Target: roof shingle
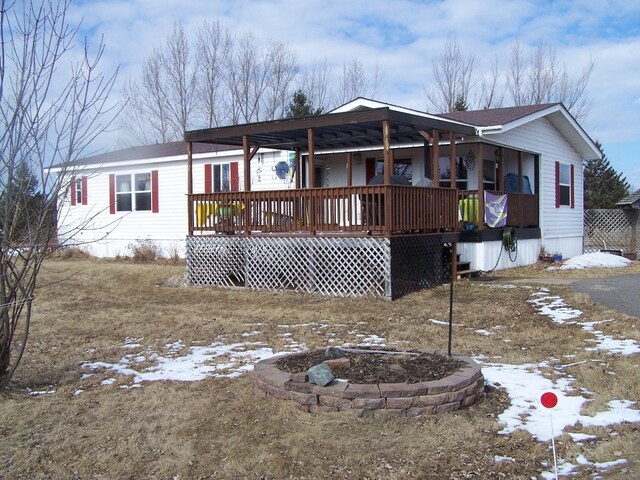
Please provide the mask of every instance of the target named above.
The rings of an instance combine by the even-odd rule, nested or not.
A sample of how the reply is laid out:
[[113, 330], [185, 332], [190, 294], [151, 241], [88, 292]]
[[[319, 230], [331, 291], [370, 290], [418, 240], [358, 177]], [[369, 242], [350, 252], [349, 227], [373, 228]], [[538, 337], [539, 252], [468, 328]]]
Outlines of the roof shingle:
[[480, 127], [499, 125], [503, 125], [558, 104], [556, 103], [548, 103], [535, 105], [521, 106], [469, 111], [452, 112], [438, 115], [442, 117]]

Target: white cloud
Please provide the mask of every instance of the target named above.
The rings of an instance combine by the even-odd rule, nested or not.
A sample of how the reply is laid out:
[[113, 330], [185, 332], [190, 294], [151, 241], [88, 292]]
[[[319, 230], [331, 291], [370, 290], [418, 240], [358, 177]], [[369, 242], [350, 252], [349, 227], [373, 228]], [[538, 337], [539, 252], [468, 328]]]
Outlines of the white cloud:
[[91, 1], [73, 1], [71, 21], [85, 20], [80, 35], [94, 41], [103, 35], [107, 46], [103, 66], [107, 71], [121, 65], [120, 81], [139, 74], [141, 65], [156, 45], [164, 41], [174, 21], [180, 20], [192, 36], [205, 19], [218, 20], [235, 34], [253, 33], [257, 38], [281, 41], [296, 51], [303, 68], [326, 58], [336, 78], [340, 75], [343, 64], [359, 57], [367, 71], [372, 72], [377, 62], [383, 74], [384, 84], [377, 97], [382, 100], [422, 109], [426, 107], [424, 88], [430, 81], [432, 60], [441, 50], [448, 38], [455, 36], [464, 52], [476, 54], [479, 71], [488, 72], [495, 57], [506, 66], [513, 39], [519, 38], [525, 51], [532, 51], [541, 41], [557, 48], [559, 59], [573, 70], [581, 69], [592, 57], [597, 62], [588, 90], [592, 106], [590, 118], [584, 124], [586, 131], [606, 145], [621, 142], [640, 141], [640, 62], [636, 59], [640, 46], [640, 35], [636, 26], [640, 21], [639, 3], [619, 0], [587, 0], [583, 2], [560, 1], [542, 6], [533, 0], [475, 2], [471, 0], [421, 1], [345, 0], [341, 2], [282, 0], [232, 0], [211, 2], [207, 0], [113, 0]]

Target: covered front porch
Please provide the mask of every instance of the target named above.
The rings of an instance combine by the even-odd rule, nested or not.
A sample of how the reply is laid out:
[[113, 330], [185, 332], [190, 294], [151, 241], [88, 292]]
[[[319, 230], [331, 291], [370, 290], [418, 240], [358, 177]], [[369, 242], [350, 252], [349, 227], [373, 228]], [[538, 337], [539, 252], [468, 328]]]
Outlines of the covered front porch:
[[[305, 118], [187, 132], [189, 171], [187, 260], [192, 283], [223, 285], [237, 285], [274, 290], [286, 288], [337, 295], [378, 295], [391, 298], [456, 277], [456, 244], [463, 232], [484, 230], [485, 194], [506, 195], [506, 226], [538, 228], [537, 156], [485, 142], [475, 136], [474, 127], [429, 115], [377, 108]], [[229, 183], [242, 186], [237, 190], [207, 193], [193, 192], [192, 142], [220, 143], [242, 146], [244, 159], [240, 176]], [[292, 189], [251, 191], [251, 161], [261, 148], [292, 151], [292, 168], [296, 173]], [[405, 177], [407, 181], [397, 182], [397, 177]]]

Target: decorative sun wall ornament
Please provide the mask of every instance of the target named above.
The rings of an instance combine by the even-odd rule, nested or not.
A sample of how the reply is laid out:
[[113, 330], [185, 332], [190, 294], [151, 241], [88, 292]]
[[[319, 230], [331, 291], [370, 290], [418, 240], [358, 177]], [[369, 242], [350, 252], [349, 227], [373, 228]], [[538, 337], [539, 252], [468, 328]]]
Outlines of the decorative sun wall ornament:
[[469, 151], [463, 159], [465, 167], [469, 170], [474, 170], [475, 168], [475, 156], [472, 150], [470, 149]]

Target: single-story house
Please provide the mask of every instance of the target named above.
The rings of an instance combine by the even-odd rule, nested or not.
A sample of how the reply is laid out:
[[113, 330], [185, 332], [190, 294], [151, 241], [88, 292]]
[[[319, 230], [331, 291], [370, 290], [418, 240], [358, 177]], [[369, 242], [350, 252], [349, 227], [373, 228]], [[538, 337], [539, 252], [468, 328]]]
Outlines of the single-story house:
[[83, 159], [74, 166], [67, 195], [61, 199], [59, 229], [61, 242], [85, 244], [95, 256], [113, 256], [126, 253], [128, 244], [150, 239], [166, 249], [185, 253], [189, 280], [194, 284], [237, 285], [270, 290], [291, 289], [341, 295], [378, 295], [390, 298], [452, 278], [471, 270], [487, 270], [535, 263], [542, 249], [569, 257], [582, 253], [583, 229], [583, 192], [582, 161], [600, 156], [600, 150], [561, 103], [433, 115], [360, 97], [324, 115], [185, 132], [185, 142], [131, 148]]

